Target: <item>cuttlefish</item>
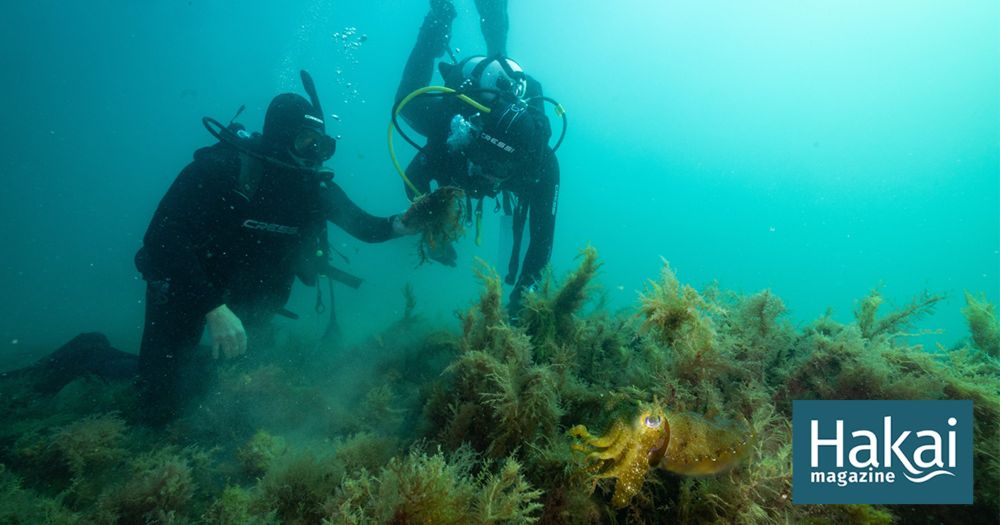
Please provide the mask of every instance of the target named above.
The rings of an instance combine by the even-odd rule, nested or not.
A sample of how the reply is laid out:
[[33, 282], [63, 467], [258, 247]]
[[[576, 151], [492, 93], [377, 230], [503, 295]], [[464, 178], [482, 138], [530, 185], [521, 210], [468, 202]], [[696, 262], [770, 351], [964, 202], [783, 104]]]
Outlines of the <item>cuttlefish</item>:
[[711, 423], [699, 415], [688, 413], [672, 413], [668, 416], [660, 406], [645, 406], [633, 420], [616, 420], [604, 436], [593, 436], [583, 424], [572, 427], [568, 433], [579, 440], [573, 444], [573, 449], [587, 454], [588, 469], [594, 476], [594, 484], [598, 479], [615, 478], [616, 482], [612, 502], [615, 507], [624, 507], [641, 488], [650, 469], [658, 467], [681, 475], [711, 475], [727, 470], [744, 457], [752, 440], [752, 436], [729, 427]]

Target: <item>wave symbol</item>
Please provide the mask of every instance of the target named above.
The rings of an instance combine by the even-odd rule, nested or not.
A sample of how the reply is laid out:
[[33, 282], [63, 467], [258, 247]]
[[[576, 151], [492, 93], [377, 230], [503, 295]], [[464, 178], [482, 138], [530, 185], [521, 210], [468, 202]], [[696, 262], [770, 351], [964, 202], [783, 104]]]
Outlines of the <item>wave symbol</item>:
[[952, 476], [956, 475], [947, 471], [942, 470], [938, 470], [927, 474], [921, 477], [917, 478], [912, 478], [909, 476], [904, 474], [905, 477], [912, 482], [917, 483], [922, 483], [928, 480], [943, 474]]

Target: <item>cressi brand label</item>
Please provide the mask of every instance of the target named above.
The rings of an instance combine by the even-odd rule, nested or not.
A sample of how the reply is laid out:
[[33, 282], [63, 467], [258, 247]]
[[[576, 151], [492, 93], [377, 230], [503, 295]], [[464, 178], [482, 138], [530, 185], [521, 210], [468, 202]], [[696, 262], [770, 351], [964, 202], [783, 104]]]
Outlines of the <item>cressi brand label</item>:
[[280, 224], [268, 223], [251, 219], [249, 219], [243, 222], [242, 226], [247, 229], [264, 231], [281, 234], [290, 235], [296, 235], [298, 232], [298, 227], [281, 225]]

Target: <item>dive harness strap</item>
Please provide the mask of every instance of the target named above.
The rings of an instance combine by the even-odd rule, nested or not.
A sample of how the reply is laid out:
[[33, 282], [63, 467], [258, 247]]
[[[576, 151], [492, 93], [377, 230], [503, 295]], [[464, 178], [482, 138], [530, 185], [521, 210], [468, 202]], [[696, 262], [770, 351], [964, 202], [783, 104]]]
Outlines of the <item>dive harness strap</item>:
[[485, 197], [480, 197], [476, 206], [475, 213], [475, 243], [477, 246], [481, 246], [482, 236], [482, 226], [483, 208], [483, 204]]
[[334, 280], [357, 290], [364, 280], [330, 264], [331, 253], [336, 253], [347, 262], [347, 258], [341, 252], [332, 250], [327, 233], [327, 226], [324, 220], [318, 240], [319, 249], [321, 253], [317, 255], [323, 258], [318, 273], [327, 277], [327, 283], [329, 298], [329, 308], [323, 303], [321, 283], [317, 282], [315, 311], [320, 314], [328, 310], [329, 314], [327, 325], [321, 338], [321, 342], [328, 344], [336, 340], [341, 333], [336, 313]]
[[505, 283], [513, 286], [516, 282], [519, 269], [520, 251], [523, 238], [523, 234], [529, 209], [529, 204], [523, 199], [517, 199], [517, 201], [513, 216], [513, 243], [508, 266], [508, 272], [505, 278]]
[[[334, 293], [333, 278], [328, 278], [328, 289], [330, 301], [329, 316], [328, 322], [321, 339], [322, 342], [329, 343], [337, 339], [340, 334], [340, 329], [336, 314]], [[320, 298], [319, 291], [320, 285], [317, 282], [317, 297]]]
[[[508, 266], [508, 272], [505, 278], [505, 282], [510, 285], [515, 284], [518, 276], [521, 245], [523, 241], [523, 234], [529, 210], [529, 205], [524, 199], [516, 198], [508, 191], [504, 191], [494, 210], [495, 214], [502, 207], [505, 214], [512, 215], [513, 219], [512, 224], [513, 241]], [[466, 224], [472, 224], [474, 220], [476, 234], [475, 241], [477, 246], [481, 245], [481, 227], [483, 212], [483, 202], [486, 197], [480, 197], [473, 208], [472, 197], [466, 193]], [[512, 201], [514, 201], [512, 210]]]

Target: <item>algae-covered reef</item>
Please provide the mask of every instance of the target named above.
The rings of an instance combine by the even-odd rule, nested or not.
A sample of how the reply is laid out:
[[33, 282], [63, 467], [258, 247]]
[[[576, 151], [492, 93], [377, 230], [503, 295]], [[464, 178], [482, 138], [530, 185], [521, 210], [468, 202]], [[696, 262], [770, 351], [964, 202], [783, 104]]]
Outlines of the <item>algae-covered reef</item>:
[[[633, 310], [611, 313], [600, 306], [598, 253], [590, 247], [581, 252], [577, 268], [561, 279], [551, 275], [525, 298], [515, 320], [507, 316], [500, 277], [484, 263], [476, 269], [483, 285], [479, 299], [460, 313], [458, 331], [434, 330], [419, 317], [412, 292], [406, 290], [404, 318], [352, 348], [318, 348], [290, 337], [220, 370], [210, 392], [183, 417], [160, 432], [132, 423], [139, 409], [127, 383], [80, 377], [54, 393], [39, 391], [21, 374], [0, 380], [0, 523], [584, 524], [589, 523], [990, 523], [1000, 514], [1000, 372], [996, 350], [1000, 328], [994, 306], [971, 293], [965, 298], [970, 337], [951, 348], [926, 349], [910, 343], [913, 321], [940, 305], [940, 296], [924, 293], [899, 309], [888, 309], [878, 289], [860, 300], [852, 322], [839, 323], [828, 313], [799, 328], [793, 325], [780, 298], [766, 290], [747, 295], [684, 284], [669, 263], [642, 291]], [[972, 399], [975, 407], [975, 504], [968, 506], [793, 505], [791, 497], [791, 401], [800, 399]]]

